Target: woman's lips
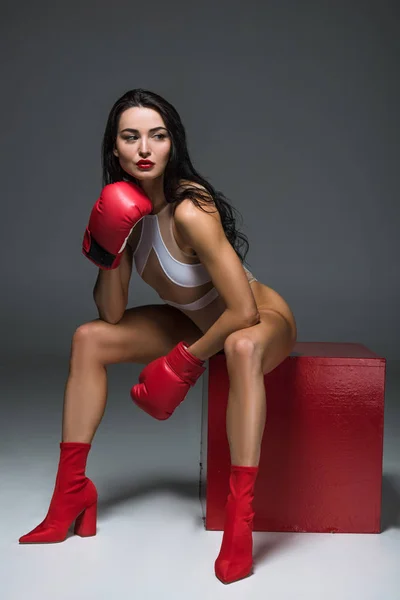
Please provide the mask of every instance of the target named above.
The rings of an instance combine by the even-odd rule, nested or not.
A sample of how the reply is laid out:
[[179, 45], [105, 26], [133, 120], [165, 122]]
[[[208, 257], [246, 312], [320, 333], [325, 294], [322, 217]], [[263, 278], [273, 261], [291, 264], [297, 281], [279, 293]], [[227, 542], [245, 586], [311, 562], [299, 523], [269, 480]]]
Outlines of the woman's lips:
[[148, 169], [154, 166], [154, 163], [137, 163], [138, 168], [143, 169]]

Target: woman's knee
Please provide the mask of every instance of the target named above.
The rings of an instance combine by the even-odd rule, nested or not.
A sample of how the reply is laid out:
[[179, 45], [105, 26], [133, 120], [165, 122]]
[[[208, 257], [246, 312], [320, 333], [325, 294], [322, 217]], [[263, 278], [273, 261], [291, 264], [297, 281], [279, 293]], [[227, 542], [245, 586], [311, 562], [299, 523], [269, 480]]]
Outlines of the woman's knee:
[[94, 321], [88, 322], [81, 325], [76, 329], [72, 337], [71, 354], [74, 355], [78, 353], [80, 354], [83, 352], [92, 354], [101, 349], [105, 342], [109, 333], [109, 329], [114, 326], [99, 319]]

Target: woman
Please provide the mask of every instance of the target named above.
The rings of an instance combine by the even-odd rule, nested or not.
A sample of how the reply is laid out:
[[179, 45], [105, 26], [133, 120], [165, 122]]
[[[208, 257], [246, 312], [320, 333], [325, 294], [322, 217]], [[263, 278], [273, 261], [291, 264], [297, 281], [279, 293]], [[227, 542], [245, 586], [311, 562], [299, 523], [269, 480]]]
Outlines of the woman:
[[[92, 211], [82, 247], [86, 256], [100, 267], [94, 290], [94, 298], [100, 318], [79, 326], [72, 338], [69, 374], [65, 390], [60, 458], [54, 491], [46, 517], [35, 529], [20, 538], [20, 543], [62, 542], [75, 519], [75, 533], [83, 536], [96, 534], [97, 490], [85, 474], [86, 462], [93, 438], [104, 413], [107, 395], [107, 365], [122, 362], [145, 363], [139, 383], [131, 389], [132, 399], [155, 418], [164, 419], [169, 417], [204, 370], [204, 362], [218, 351], [225, 350], [230, 386], [226, 421], [231, 459], [230, 490], [226, 506], [226, 517], [221, 549], [215, 563], [215, 574], [224, 584], [248, 576], [252, 570], [253, 495], [266, 416], [264, 376], [278, 365], [291, 353], [297, 334], [295, 319], [287, 303], [276, 291], [258, 281], [244, 266], [239, 241], [248, 245], [245, 237], [236, 230], [231, 205], [194, 168], [188, 154], [185, 131], [178, 113], [165, 99], [149, 91], [138, 89], [126, 92], [113, 106], [108, 118], [102, 148], [104, 190]], [[126, 308], [133, 261], [140, 276], [157, 291], [164, 304]]]

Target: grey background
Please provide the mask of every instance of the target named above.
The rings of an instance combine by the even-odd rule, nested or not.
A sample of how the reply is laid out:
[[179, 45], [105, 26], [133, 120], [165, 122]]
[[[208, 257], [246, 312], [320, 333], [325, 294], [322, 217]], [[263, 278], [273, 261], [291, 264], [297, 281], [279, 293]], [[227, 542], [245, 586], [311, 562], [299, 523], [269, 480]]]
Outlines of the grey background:
[[[2, 341], [0, 348], [0, 554], [2, 599], [108, 600], [115, 598], [215, 600], [229, 595], [230, 600], [255, 599], [398, 600], [400, 585], [398, 565], [400, 512], [399, 437], [400, 408], [398, 232], [399, 81], [399, 11], [397, 1], [259, 1], [145, 2], [108, 1], [52, 2], [22, 0], [0, 3], [1, 84], [1, 234], [2, 248], [0, 310]], [[387, 359], [381, 535], [333, 535], [254, 532], [256, 574], [226, 589], [214, 576], [213, 567], [223, 533], [204, 530], [198, 495], [203, 377], [171, 419], [163, 423], [152, 419], [131, 402], [129, 392], [143, 366], [123, 363], [108, 368], [109, 402], [89, 455], [87, 472], [99, 491], [98, 535], [84, 540], [72, 535], [62, 544], [18, 546], [18, 538], [44, 519], [53, 490], [61, 436], [62, 401], [72, 335], [79, 325], [98, 316], [91, 296], [98, 269], [81, 254], [82, 239], [91, 209], [101, 190], [100, 146], [108, 113], [116, 98], [136, 86], [159, 92], [178, 109], [186, 129], [194, 166], [240, 210], [251, 247], [246, 259], [256, 277], [282, 294], [296, 315], [299, 341], [360, 342]], [[129, 306], [162, 302], [134, 271], [131, 282]]]
[[[233, 2], [172, 3], [86, 2], [77, 3], [25, 2], [2, 4], [1, 34], [2, 58], [1, 133], [2, 210], [1, 229], [3, 251], [0, 311], [3, 336], [2, 352], [8, 355], [68, 355], [72, 335], [78, 325], [98, 316], [91, 296], [98, 269], [81, 254], [82, 237], [92, 207], [101, 189], [100, 146], [108, 112], [116, 99], [127, 90], [140, 86], [164, 95], [179, 111], [187, 131], [190, 155], [197, 169], [239, 209], [251, 247], [247, 258], [256, 277], [279, 292], [287, 300], [297, 319], [299, 341], [361, 342], [385, 358], [400, 358], [398, 345], [400, 292], [398, 261], [400, 255], [398, 197], [399, 105], [398, 61], [399, 41], [397, 2]], [[134, 272], [131, 282], [129, 306], [162, 301]]]

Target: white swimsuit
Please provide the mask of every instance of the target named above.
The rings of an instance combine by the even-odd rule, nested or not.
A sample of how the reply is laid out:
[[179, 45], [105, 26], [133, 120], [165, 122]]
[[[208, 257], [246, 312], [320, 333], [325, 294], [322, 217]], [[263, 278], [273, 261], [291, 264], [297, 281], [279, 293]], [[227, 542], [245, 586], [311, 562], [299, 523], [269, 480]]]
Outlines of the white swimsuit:
[[[142, 279], [157, 291], [161, 299], [166, 303], [183, 310], [192, 311], [204, 308], [220, 295], [214, 286], [200, 298], [186, 303], [181, 303], [163, 298], [164, 294], [175, 297], [184, 294], [195, 294], [195, 292], [184, 292], [185, 288], [194, 288], [212, 281], [211, 277], [203, 265], [197, 258], [182, 251], [175, 240], [172, 227], [173, 211], [173, 206], [170, 202], [156, 215], [147, 215], [140, 220], [138, 224], [141, 228], [139, 240], [133, 254], [135, 265], [138, 273]], [[257, 280], [248, 269], [243, 266], [249, 282]], [[182, 262], [179, 258], [189, 258], [196, 263]]]

